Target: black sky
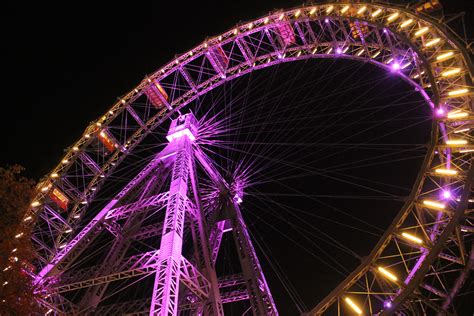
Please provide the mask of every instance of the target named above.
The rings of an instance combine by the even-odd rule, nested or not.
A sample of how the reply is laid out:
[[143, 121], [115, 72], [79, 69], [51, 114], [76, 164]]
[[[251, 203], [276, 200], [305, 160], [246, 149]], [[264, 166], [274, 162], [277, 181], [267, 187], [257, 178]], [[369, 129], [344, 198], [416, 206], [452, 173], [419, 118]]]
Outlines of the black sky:
[[[201, 42], [208, 36], [217, 34], [230, 28], [238, 22], [255, 18], [277, 8], [286, 8], [300, 5], [300, 1], [219, 1], [167, 2], [162, 1], [138, 2], [64, 2], [58, 5], [46, 2], [23, 3], [19, 2], [3, 4], [0, 22], [2, 37], [1, 59], [2, 63], [2, 123], [0, 127], [3, 143], [0, 159], [1, 164], [19, 163], [25, 166], [29, 175], [38, 178], [52, 169], [63, 154], [63, 149], [69, 146], [79, 137], [87, 124], [98, 117], [112, 105], [117, 97], [127, 92], [145, 76], [178, 54]], [[466, 0], [446, 1], [445, 9], [448, 14], [466, 11], [467, 30], [473, 30], [474, 2]], [[459, 20], [452, 23], [455, 28], [462, 32]]]

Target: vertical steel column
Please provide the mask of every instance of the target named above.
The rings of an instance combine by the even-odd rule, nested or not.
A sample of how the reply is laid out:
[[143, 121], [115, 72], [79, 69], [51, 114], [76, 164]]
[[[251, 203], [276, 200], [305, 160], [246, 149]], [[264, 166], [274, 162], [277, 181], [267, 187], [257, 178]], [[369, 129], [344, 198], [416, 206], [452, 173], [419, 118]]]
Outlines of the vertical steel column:
[[243, 219], [242, 215], [238, 206], [234, 201], [230, 200], [228, 204], [227, 212], [232, 224], [233, 230], [232, 230], [240, 262], [241, 262], [242, 271], [246, 284], [253, 313], [255, 316], [266, 315], [272, 315], [277, 316], [278, 313], [270, 291], [266, 281], [257, 256], [249, 235], [246, 225]]
[[170, 151], [175, 153], [175, 160], [172, 172], [169, 194], [169, 198], [166, 210], [157, 268], [155, 278], [150, 311], [150, 315], [170, 316], [178, 314], [178, 304], [180, 273], [180, 267], [182, 255], [183, 235], [185, 215], [187, 204], [187, 196], [190, 164], [190, 160], [192, 153], [192, 140], [194, 137], [189, 129], [185, 127], [188, 117], [181, 117], [173, 122], [168, 135]]
[[209, 302], [204, 302], [205, 304], [198, 309], [198, 313], [202, 312], [205, 315], [220, 316], [224, 315], [223, 305], [221, 300], [218, 283], [216, 272], [212, 262], [209, 243], [209, 237], [206, 230], [207, 225], [204, 211], [201, 204], [201, 199], [198, 181], [198, 177], [195, 166], [194, 160], [191, 160], [192, 167], [190, 171], [190, 178], [196, 204], [196, 208], [195, 224], [193, 228], [193, 237], [197, 243], [195, 251], [197, 255], [199, 264], [199, 268], [204, 270], [204, 273], [211, 285], [209, 298]]

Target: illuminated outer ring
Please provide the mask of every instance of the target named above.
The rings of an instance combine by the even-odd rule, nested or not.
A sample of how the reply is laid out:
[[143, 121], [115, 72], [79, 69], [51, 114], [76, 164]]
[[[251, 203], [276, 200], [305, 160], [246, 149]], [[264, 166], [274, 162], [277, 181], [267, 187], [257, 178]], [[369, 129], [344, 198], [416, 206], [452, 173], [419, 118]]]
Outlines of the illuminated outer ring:
[[[284, 62], [314, 58], [344, 58], [367, 61], [392, 71], [396, 60], [402, 67], [395, 72], [419, 91], [433, 109], [434, 117], [431, 143], [417, 180], [405, 205], [374, 249], [357, 269], [310, 313], [317, 314], [328, 311], [335, 306], [344, 310], [348, 308], [342, 301], [349, 295], [362, 310], [380, 312], [380, 301], [391, 300], [392, 307], [383, 312], [388, 313], [397, 307], [413, 311], [430, 308], [436, 310], [447, 309], [463, 280], [465, 272], [456, 283], [439, 290], [427, 283], [427, 271], [431, 268], [430, 276], [447, 262], [457, 264], [460, 270], [468, 263], [462, 236], [473, 231], [461, 227], [470, 194], [470, 185], [472, 177], [471, 158], [472, 140], [468, 132], [454, 133], [472, 124], [472, 95], [468, 93], [452, 97], [448, 93], [461, 89], [471, 89], [473, 69], [465, 50], [444, 27], [427, 16], [393, 5], [355, 3], [345, 10], [347, 4], [335, 3], [310, 6], [275, 12], [254, 21], [242, 24], [218, 36], [210, 38], [190, 51], [177, 57], [144, 80], [135, 88], [117, 101], [108, 112], [88, 127], [81, 138], [70, 148], [63, 160], [39, 186], [31, 211], [24, 216], [26, 225], [34, 215], [41, 221], [49, 219], [45, 208], [52, 203], [48, 197], [52, 186], [76, 192], [70, 203], [65, 221], [52, 228], [51, 244], [42, 244], [37, 236], [33, 241], [38, 250], [37, 266], [41, 269], [61, 253], [60, 245], [64, 245], [74, 235], [67, 232], [74, 229], [108, 176], [117, 166], [147, 135], [179, 109], [221, 84], [255, 70]], [[116, 137], [117, 149], [100, 162], [86, 161], [84, 154], [96, 142], [100, 130], [105, 130], [124, 114], [136, 118], [136, 129], [124, 138]], [[136, 103], [154, 83], [159, 83], [170, 97], [165, 107], [158, 111], [148, 102], [148, 116], [140, 118], [135, 109]], [[65, 188], [65, 180], [78, 159], [90, 168], [93, 174], [82, 189]], [[425, 206], [423, 200], [439, 200], [439, 193], [449, 186], [455, 197], [446, 203], [443, 213]], [[402, 232], [414, 232], [425, 241], [425, 246], [414, 251], [414, 245], [400, 237]], [[390, 282], [377, 270], [377, 266], [384, 266], [406, 282]], [[280, 29], [289, 25], [295, 40], [286, 43]], [[397, 262], [404, 262], [403, 266], [386, 259], [391, 257], [386, 253], [396, 246], [399, 253]], [[451, 168], [459, 173], [454, 176], [441, 176], [435, 170], [440, 168]], [[454, 147], [446, 145], [446, 140], [465, 139], [469, 144]], [[220, 48], [231, 61], [227, 65], [215, 60]], [[456, 119], [448, 119], [445, 114], [437, 116], [439, 108], [446, 112], [458, 111]], [[367, 283], [367, 290], [362, 294], [356, 294], [354, 288]], [[452, 56], [440, 62], [435, 58], [447, 52], [453, 52]], [[442, 76], [446, 71], [459, 68], [461, 72], [448, 76]], [[415, 218], [420, 221], [416, 227], [406, 225]], [[401, 29], [401, 23], [410, 19], [414, 22]], [[397, 11], [400, 15], [389, 23], [388, 18]], [[429, 29], [420, 36], [414, 35], [425, 27]], [[200, 68], [195, 65], [201, 60], [207, 63]], [[370, 291], [376, 283], [380, 292]], [[441, 306], [434, 299], [445, 301]], [[207, 73], [206, 81], [200, 74]], [[350, 21], [355, 23], [351, 30]]]

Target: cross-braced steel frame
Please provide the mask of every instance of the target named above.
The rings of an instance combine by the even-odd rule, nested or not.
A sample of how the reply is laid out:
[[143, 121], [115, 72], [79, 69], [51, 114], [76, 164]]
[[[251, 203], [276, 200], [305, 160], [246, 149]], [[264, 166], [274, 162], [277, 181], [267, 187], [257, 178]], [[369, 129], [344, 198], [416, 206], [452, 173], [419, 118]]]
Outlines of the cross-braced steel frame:
[[[122, 98], [106, 113], [87, 128], [82, 136], [69, 150], [62, 161], [40, 185], [31, 209], [24, 219], [25, 225], [37, 216], [33, 239], [37, 252], [35, 280], [37, 284], [50, 289], [41, 302], [57, 314], [76, 314], [83, 308], [95, 308], [101, 300], [107, 284], [119, 280], [153, 274], [155, 279], [152, 298], [98, 307], [95, 312], [103, 314], [113, 310], [119, 313], [146, 312], [170, 315], [182, 310], [220, 315], [224, 303], [242, 299], [250, 300], [255, 315], [277, 313], [237, 204], [233, 197], [219, 196], [219, 215], [211, 222], [205, 222], [194, 162], [195, 158], [216, 185], [229, 194], [229, 185], [212, 165], [211, 160], [191, 145], [192, 132], [178, 135], [127, 185], [111, 200], [98, 210], [91, 207], [110, 175], [144, 138], [189, 103], [223, 83], [258, 69], [285, 62], [313, 58], [345, 58], [372, 63], [397, 74], [419, 91], [433, 111], [433, 127], [428, 152], [410, 196], [379, 242], [358, 268], [308, 314], [360, 313], [389, 315], [397, 311], [413, 314], [452, 312], [450, 305], [473, 267], [472, 236], [474, 232], [471, 197], [473, 140], [470, 132], [473, 124], [472, 97], [472, 78], [474, 71], [466, 50], [446, 26], [420, 12], [395, 5], [345, 1], [306, 6], [274, 12], [210, 38], [153, 73]], [[217, 278], [213, 266], [223, 232], [232, 229], [242, 265], [242, 275]], [[108, 264], [66, 272], [104, 229], [117, 238], [108, 255]], [[154, 251], [126, 257], [131, 237], [138, 239], [161, 235], [161, 245]], [[180, 254], [185, 223], [189, 223], [197, 254], [191, 261]], [[142, 225], [146, 213], [161, 211], [167, 215], [158, 224]], [[63, 293], [86, 288], [85, 294], [80, 303], [69, 301]], [[183, 283], [189, 293], [187, 302], [179, 299], [179, 282]], [[167, 184], [164, 174], [172, 175], [168, 191], [158, 190]], [[64, 196], [68, 203], [59, 203]]]

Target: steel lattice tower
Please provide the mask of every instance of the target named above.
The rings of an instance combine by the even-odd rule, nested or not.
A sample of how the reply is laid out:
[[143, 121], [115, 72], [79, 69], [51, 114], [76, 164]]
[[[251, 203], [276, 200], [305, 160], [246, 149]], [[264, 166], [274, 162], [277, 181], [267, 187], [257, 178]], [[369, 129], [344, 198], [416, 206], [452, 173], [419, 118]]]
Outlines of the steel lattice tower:
[[[96, 272], [96, 279], [88, 281], [94, 284], [85, 293], [79, 306], [80, 310], [93, 311], [103, 298], [109, 283], [130, 276], [152, 271], [155, 277], [149, 315], [177, 315], [179, 311], [190, 310], [200, 315], [223, 315], [223, 301], [230, 302], [249, 299], [254, 315], [278, 315], [277, 311], [240, 211], [238, 205], [241, 201], [242, 188], [237, 192], [230, 186], [212, 165], [195, 143], [198, 123], [192, 113], [183, 115], [172, 121], [167, 137], [169, 144], [111, 201], [98, 214], [71, 243], [68, 247], [64, 248], [52, 264], [42, 271], [43, 278], [56, 269], [60, 271], [70, 266], [102, 230], [114, 229], [115, 221], [124, 220], [123, 229], [116, 228], [116, 237], [102, 265]], [[154, 251], [136, 255], [124, 263], [129, 269], [113, 275], [114, 262], [122, 261], [131, 243], [130, 239], [139, 231], [143, 231], [142, 223], [148, 211], [164, 209], [164, 221], [147, 229], [147, 235], [161, 236], [161, 242]], [[219, 283], [215, 269], [215, 265], [223, 234], [232, 231], [242, 270], [241, 275], [221, 276]], [[213, 216], [215, 220], [211, 223], [206, 220], [199, 191], [199, 179], [195, 167], [199, 162], [222, 191], [218, 192], [220, 197], [220, 207]], [[183, 240], [186, 226], [190, 229], [194, 247], [191, 258], [186, 258], [183, 254]], [[221, 295], [219, 288], [244, 283], [246, 289]], [[167, 174], [171, 174], [169, 187], [159, 194], [149, 195], [151, 188], [163, 187]], [[188, 302], [183, 299], [182, 292], [188, 292]], [[82, 287], [80, 282], [69, 286]], [[181, 283], [186, 287], [186, 291], [179, 287]], [[130, 192], [140, 192], [137, 195]], [[135, 199], [129, 198], [136, 195]]]

